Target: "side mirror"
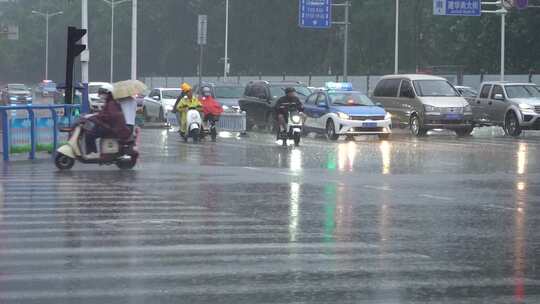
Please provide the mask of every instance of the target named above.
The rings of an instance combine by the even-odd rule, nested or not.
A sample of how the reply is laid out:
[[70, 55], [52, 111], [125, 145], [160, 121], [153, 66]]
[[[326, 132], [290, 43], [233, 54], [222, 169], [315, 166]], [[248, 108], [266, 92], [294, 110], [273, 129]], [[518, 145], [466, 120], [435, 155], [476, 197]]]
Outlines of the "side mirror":
[[319, 107], [326, 108], [327, 106], [326, 102], [322, 101], [320, 102], [318, 102], [317, 105]]
[[156, 95], [151, 98], [157, 101], [161, 100], [160, 99], [160, 97]]
[[495, 100], [505, 100], [503, 94], [495, 94], [494, 97]]

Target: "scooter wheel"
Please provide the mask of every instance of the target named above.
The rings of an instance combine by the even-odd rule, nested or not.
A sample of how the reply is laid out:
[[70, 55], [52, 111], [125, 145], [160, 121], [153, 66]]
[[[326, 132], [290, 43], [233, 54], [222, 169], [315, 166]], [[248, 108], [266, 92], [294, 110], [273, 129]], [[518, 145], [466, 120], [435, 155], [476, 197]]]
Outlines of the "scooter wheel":
[[63, 154], [60, 153], [59, 152], [55, 158], [55, 163], [56, 167], [60, 170], [69, 170], [73, 167], [75, 163], [75, 159], [69, 157]]
[[131, 160], [127, 161], [120, 161], [116, 162], [116, 165], [119, 169], [124, 170], [130, 170], [134, 168], [137, 162], [137, 160], [132, 158]]

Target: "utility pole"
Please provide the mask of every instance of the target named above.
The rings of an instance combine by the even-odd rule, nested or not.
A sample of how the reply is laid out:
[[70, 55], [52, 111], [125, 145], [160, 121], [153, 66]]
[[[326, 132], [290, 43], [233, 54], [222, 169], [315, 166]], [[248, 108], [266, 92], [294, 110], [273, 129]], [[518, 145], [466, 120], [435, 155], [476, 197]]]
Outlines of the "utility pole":
[[48, 68], [49, 48], [49, 19], [52, 17], [63, 14], [63, 12], [61, 11], [53, 13], [43, 13], [39, 11], [32, 11], [32, 14], [35, 14], [44, 17], [46, 21], [46, 32], [45, 61], [45, 80], [48, 80]]
[[395, 24], [395, 44], [394, 65], [394, 74], [398, 74], [399, 72], [399, 0], [396, 0]]
[[227, 79], [229, 71], [229, 67], [228, 48], [228, 41], [229, 21], [229, 0], [226, 0], [226, 5], [225, 26], [225, 43], [224, 64], [224, 74], [223, 78], [226, 83]]
[[500, 80], [503, 81], [505, 80], [505, 43], [506, 37], [505, 33], [506, 29], [506, 15], [508, 11], [505, 7], [503, 1], [499, 0], [494, 2], [481, 2], [482, 5], [493, 5], [499, 8], [496, 10], [482, 10], [481, 13], [487, 13], [496, 14], [501, 16], [501, 43], [500, 50], [501, 54], [500, 63]]
[[340, 25], [344, 25], [344, 43], [343, 74], [343, 80], [344, 82], [348, 81], [348, 58], [349, 52], [348, 48], [349, 42], [349, 31], [350, 23], [349, 12], [351, 5], [350, 0], [346, 0], [344, 3], [332, 4], [332, 6], [339, 7], [344, 7], [345, 11], [345, 17], [343, 22], [332, 22], [332, 24]]
[[102, 0], [106, 3], [111, 7], [111, 32], [110, 53], [110, 82], [112, 83], [114, 80], [114, 33], [115, 7], [120, 4], [130, 1], [131, 0], [122, 0], [118, 1], [112, 0]]
[[137, 24], [138, 20], [137, 19], [138, 15], [137, 0], [132, 0], [132, 25], [131, 58], [131, 79], [136, 81], [137, 77]]

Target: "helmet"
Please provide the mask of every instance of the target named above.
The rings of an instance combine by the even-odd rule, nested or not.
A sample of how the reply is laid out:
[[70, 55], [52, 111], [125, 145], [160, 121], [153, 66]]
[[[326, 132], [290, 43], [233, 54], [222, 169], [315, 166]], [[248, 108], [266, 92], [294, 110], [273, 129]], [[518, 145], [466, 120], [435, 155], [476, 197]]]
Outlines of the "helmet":
[[207, 97], [212, 95], [211, 89], [209, 87], [205, 86], [206, 87], [203, 87], [201, 91], [202, 95]]
[[192, 90], [192, 87], [187, 83], [182, 83], [181, 86], [181, 90], [184, 92], [188, 92]]
[[98, 90], [98, 94], [112, 94], [113, 90], [113, 86], [110, 84], [103, 84]]
[[287, 87], [285, 90], [286, 95], [287, 94], [291, 93], [296, 92], [295, 88], [291, 87]]

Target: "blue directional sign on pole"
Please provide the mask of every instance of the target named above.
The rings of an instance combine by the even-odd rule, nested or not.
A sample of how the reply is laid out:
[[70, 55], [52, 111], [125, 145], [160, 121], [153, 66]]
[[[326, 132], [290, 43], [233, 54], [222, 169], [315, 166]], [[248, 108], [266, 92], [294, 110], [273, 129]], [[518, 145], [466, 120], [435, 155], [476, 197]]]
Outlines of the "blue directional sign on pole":
[[330, 28], [332, 23], [332, 0], [299, 0], [299, 26], [303, 28], [324, 29]]
[[453, 16], [481, 16], [481, 0], [434, 0], [434, 15]]

